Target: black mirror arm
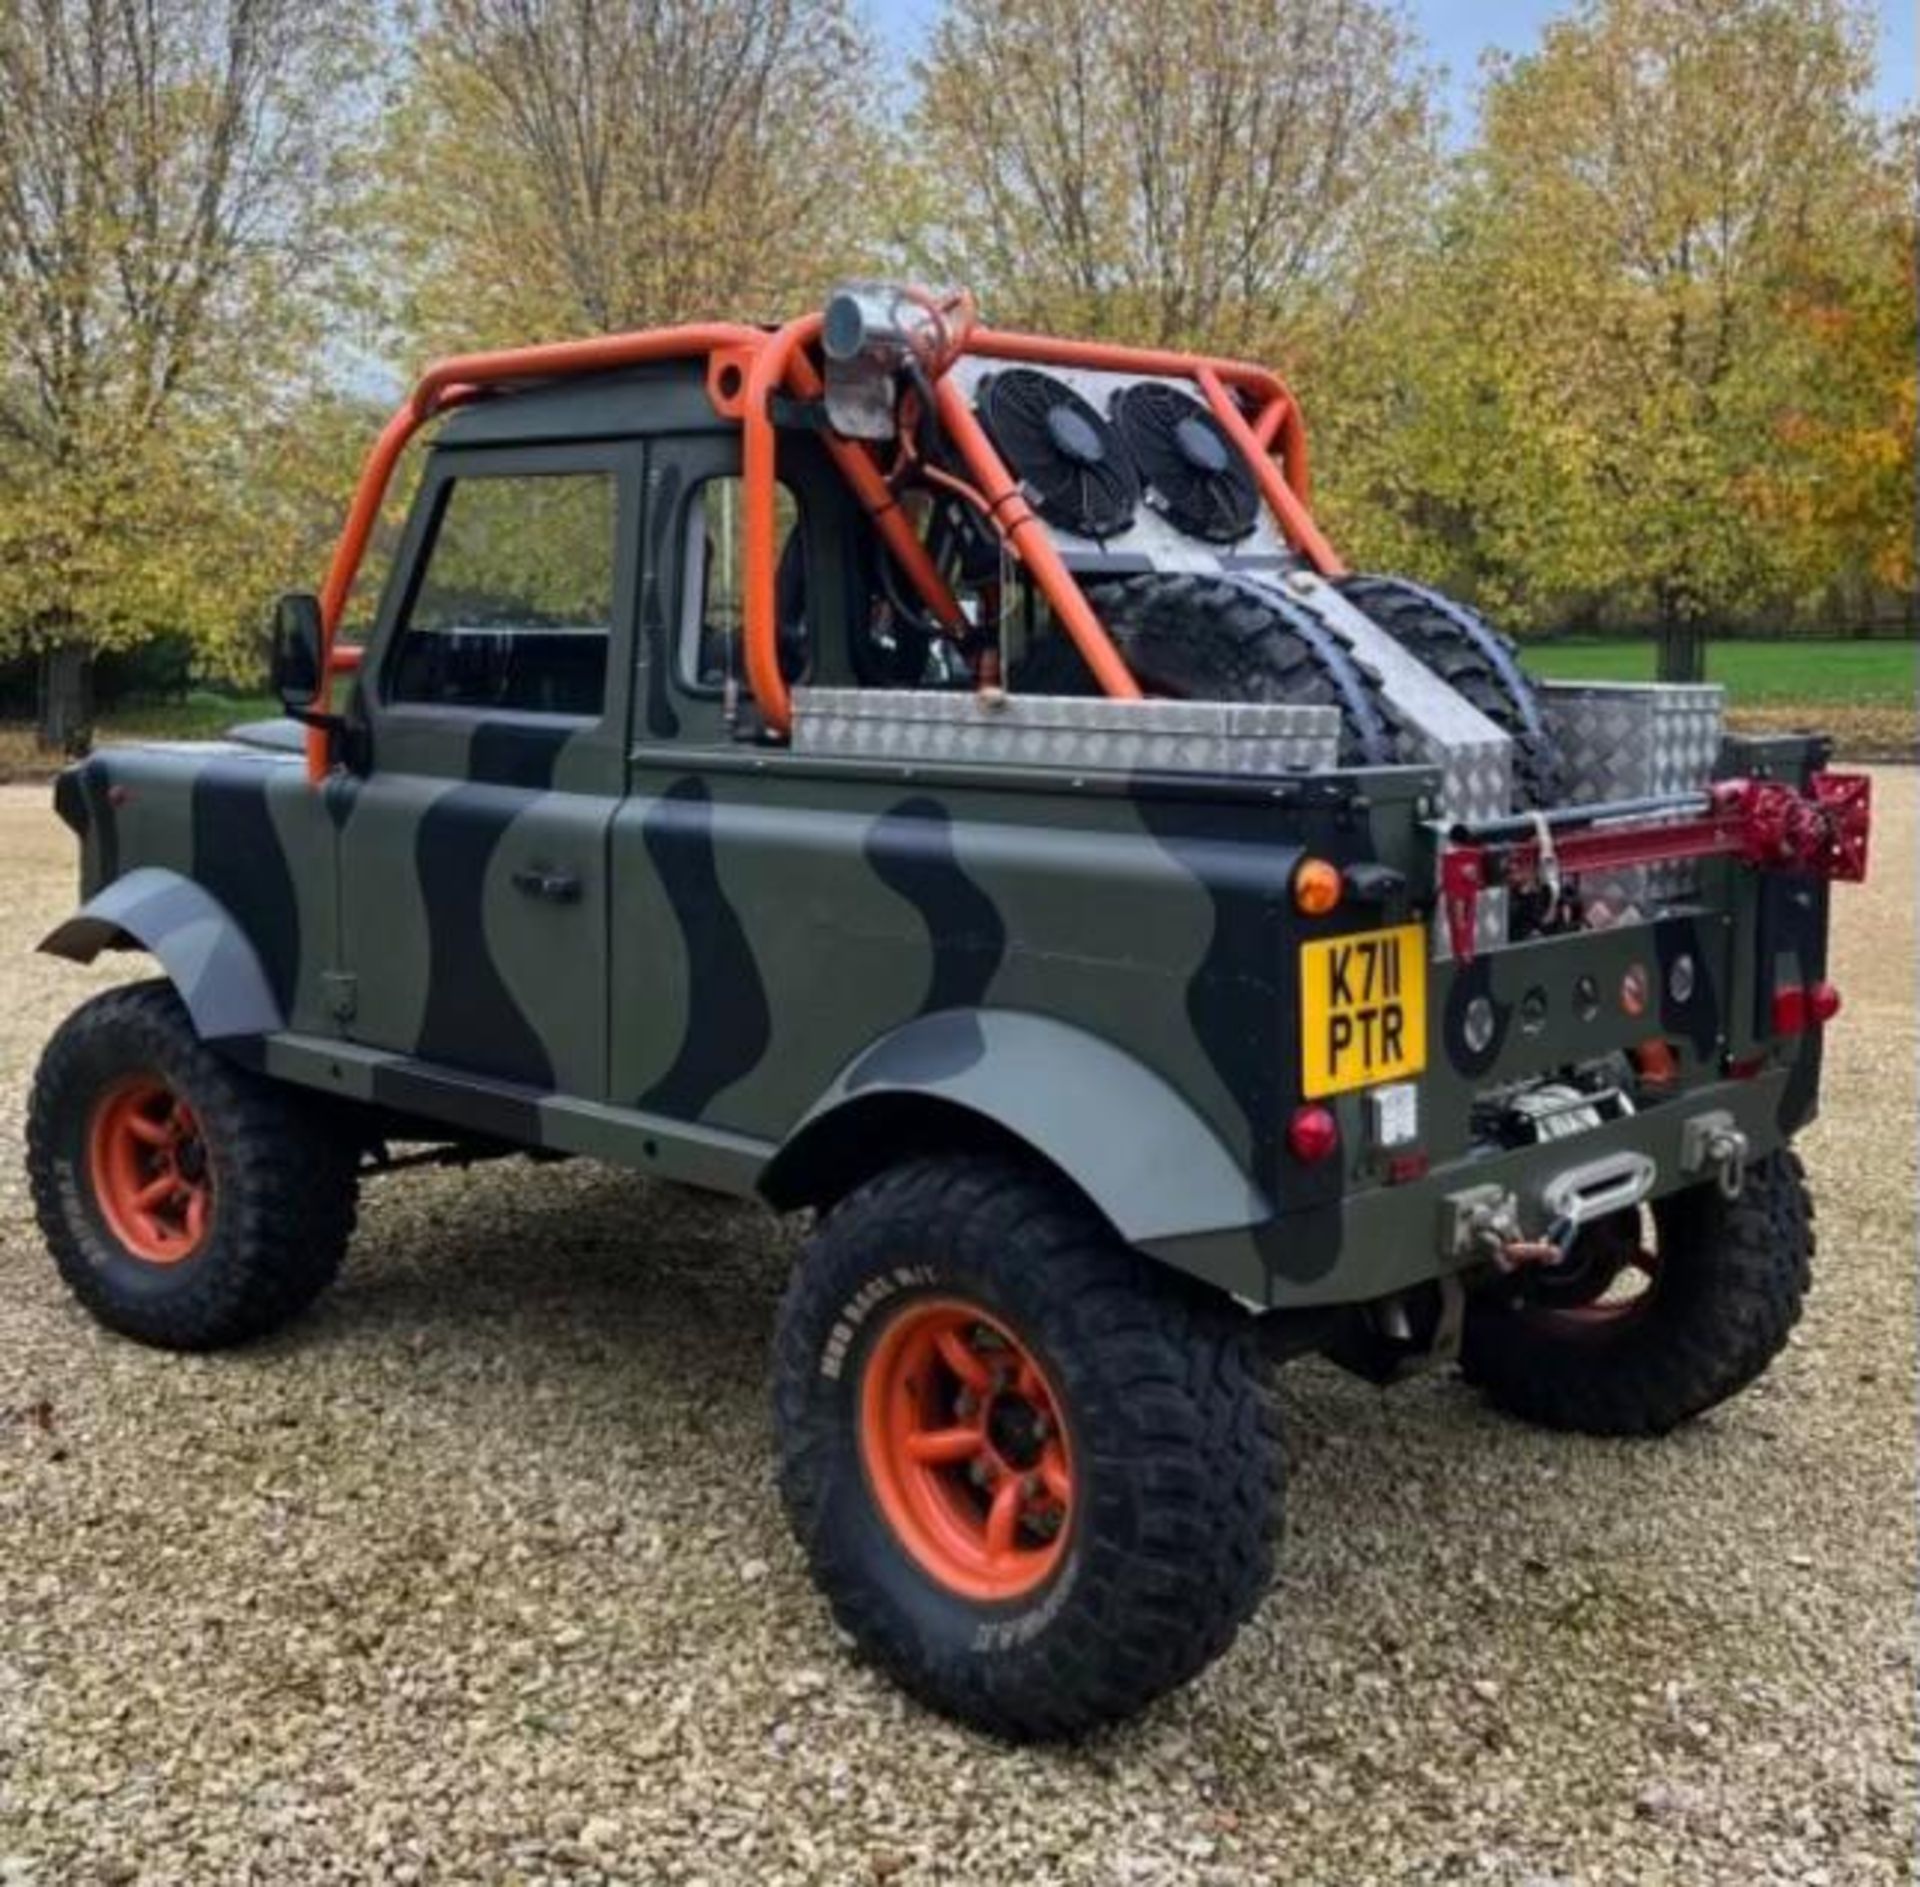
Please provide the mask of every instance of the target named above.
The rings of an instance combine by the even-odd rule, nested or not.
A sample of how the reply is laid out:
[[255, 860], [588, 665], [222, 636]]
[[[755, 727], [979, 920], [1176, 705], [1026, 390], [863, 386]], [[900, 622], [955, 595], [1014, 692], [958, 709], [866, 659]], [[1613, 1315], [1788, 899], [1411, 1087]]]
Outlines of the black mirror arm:
[[307, 706], [301, 706], [283, 700], [282, 709], [285, 716], [302, 726], [321, 731], [326, 737], [330, 765], [338, 760], [350, 744], [350, 722], [344, 715]]

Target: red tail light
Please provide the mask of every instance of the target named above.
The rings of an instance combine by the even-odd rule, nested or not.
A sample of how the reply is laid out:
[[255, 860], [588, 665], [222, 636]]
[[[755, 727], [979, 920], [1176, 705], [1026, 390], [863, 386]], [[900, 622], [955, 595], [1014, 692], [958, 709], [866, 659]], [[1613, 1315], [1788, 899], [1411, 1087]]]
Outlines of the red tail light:
[[1641, 1082], [1650, 1087], [1669, 1087], [1678, 1079], [1678, 1061], [1671, 1046], [1665, 1039], [1656, 1037], [1639, 1044], [1629, 1052]]
[[1311, 1104], [1299, 1107], [1292, 1116], [1287, 1129], [1287, 1144], [1296, 1158], [1310, 1164], [1325, 1160], [1336, 1151], [1339, 1143], [1338, 1125], [1333, 1113], [1325, 1107]]
[[1842, 999], [1836, 985], [1820, 980], [1809, 986], [1784, 986], [1775, 991], [1772, 1006], [1773, 1032], [1778, 1035], [1798, 1034], [1831, 1021], [1841, 1011]]

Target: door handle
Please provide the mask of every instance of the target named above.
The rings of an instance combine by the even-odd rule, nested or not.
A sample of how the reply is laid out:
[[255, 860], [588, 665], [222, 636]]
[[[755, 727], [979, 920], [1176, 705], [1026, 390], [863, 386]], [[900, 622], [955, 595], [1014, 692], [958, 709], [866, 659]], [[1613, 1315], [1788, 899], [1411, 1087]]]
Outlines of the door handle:
[[571, 872], [535, 866], [518, 870], [511, 875], [514, 886], [527, 895], [557, 904], [569, 904], [579, 900], [582, 890], [580, 878]]

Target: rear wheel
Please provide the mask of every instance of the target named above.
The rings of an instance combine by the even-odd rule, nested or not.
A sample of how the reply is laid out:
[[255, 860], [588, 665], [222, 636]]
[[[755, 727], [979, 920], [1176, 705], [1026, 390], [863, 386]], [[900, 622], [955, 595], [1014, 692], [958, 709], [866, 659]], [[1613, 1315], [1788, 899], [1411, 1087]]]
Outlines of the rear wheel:
[[1011, 1739], [1068, 1735], [1132, 1714], [1219, 1656], [1258, 1601], [1270, 1577], [1279, 1493], [1277, 1423], [1246, 1318], [1232, 1306], [1133, 1254], [1076, 1196], [1046, 1176], [1002, 1158], [971, 1156], [919, 1160], [884, 1174], [844, 1200], [809, 1244], [780, 1312], [774, 1393], [783, 1495], [797, 1536], [841, 1626], [899, 1683], [935, 1708]]
[[1544, 1426], [1610, 1436], [1662, 1434], [1740, 1391], [1765, 1371], [1797, 1321], [1810, 1279], [1813, 1213], [1801, 1162], [1789, 1149], [1749, 1165], [1740, 1197], [1729, 1202], [1714, 1185], [1696, 1186], [1661, 1200], [1653, 1209], [1614, 1215], [1585, 1229], [1561, 1264], [1528, 1273], [1469, 1304], [1463, 1338], [1462, 1367], [1499, 1407]]
[[173, 987], [154, 982], [111, 990], [82, 1006], [55, 1033], [36, 1072], [27, 1125], [28, 1174], [39, 1223], [64, 1281], [101, 1323], [141, 1341], [178, 1349], [209, 1349], [262, 1334], [299, 1313], [336, 1274], [354, 1221], [357, 1150], [307, 1098], [234, 1068], [201, 1043]]

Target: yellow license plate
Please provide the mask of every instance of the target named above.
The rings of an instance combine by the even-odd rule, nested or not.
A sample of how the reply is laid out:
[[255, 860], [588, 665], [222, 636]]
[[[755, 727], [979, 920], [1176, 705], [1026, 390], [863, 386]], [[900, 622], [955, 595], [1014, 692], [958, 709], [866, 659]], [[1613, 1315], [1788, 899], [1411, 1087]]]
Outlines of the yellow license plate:
[[1418, 923], [1302, 944], [1300, 951], [1303, 1093], [1315, 1098], [1421, 1073], [1426, 1063], [1426, 929]]

